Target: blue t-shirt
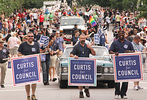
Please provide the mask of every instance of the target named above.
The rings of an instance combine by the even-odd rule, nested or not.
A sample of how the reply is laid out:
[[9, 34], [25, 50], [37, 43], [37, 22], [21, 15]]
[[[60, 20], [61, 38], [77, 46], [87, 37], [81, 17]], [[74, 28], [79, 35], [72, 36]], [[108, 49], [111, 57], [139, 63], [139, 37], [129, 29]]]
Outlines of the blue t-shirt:
[[120, 42], [119, 38], [118, 40], [117, 40], [112, 43], [109, 51], [117, 52], [120, 53], [124, 53], [128, 50], [134, 51], [134, 49], [132, 43], [127, 40], [124, 40], [124, 42]]
[[88, 48], [87, 47], [86, 43], [83, 48], [83, 46], [81, 46], [80, 42], [76, 45], [75, 45], [71, 53], [71, 54], [75, 55], [79, 57], [89, 57], [89, 54], [91, 54], [91, 50]]

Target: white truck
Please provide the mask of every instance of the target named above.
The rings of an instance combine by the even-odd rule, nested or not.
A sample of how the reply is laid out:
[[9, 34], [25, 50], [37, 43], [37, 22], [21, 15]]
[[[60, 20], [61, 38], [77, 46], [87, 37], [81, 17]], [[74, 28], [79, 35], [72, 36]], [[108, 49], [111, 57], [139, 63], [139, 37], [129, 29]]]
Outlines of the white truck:
[[60, 28], [59, 26], [60, 33], [64, 33], [65, 37], [65, 39], [63, 39], [67, 42], [66, 43], [68, 42], [69, 44], [71, 41], [73, 30], [75, 23], [77, 26], [78, 30], [80, 30], [82, 32], [86, 30], [87, 30], [87, 25], [85, 23], [84, 19], [82, 17], [74, 16], [62, 16], [60, 20]]

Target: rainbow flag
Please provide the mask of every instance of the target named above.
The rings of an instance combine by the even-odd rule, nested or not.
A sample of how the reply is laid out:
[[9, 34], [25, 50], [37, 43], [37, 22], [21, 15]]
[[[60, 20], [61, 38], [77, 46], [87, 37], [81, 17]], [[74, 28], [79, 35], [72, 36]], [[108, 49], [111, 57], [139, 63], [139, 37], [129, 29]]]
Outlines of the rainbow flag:
[[80, 17], [79, 13], [77, 11], [77, 16]]
[[95, 21], [92, 16], [90, 16], [89, 21], [90, 25], [91, 23], [93, 28], [95, 26], [97, 25]]

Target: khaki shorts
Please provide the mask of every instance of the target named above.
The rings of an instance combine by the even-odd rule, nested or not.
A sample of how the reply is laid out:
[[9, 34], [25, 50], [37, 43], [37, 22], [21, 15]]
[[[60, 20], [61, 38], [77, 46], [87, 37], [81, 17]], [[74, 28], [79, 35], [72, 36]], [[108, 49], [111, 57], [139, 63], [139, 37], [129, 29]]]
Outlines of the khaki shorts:
[[57, 55], [52, 55], [54, 56], [50, 56], [50, 67], [55, 67], [56, 65]]
[[17, 55], [18, 51], [18, 47], [15, 47], [10, 49], [10, 54], [13, 55]]

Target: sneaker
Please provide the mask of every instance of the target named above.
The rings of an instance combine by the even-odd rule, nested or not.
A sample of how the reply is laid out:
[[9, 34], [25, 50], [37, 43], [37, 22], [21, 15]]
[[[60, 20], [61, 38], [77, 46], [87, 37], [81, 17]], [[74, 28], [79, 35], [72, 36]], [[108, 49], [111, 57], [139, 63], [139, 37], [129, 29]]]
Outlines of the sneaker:
[[28, 97], [27, 95], [27, 100], [31, 100], [29, 95]]
[[142, 87], [138, 86], [138, 89], [144, 89]]
[[114, 99], [115, 97], [115, 99], [119, 99], [119, 95], [115, 95]]
[[79, 98], [84, 98], [83, 92], [80, 92]]
[[31, 99], [33, 100], [37, 100], [35, 95], [32, 95]]
[[1, 88], [5, 88], [5, 86], [3, 85], [1, 85]]
[[44, 85], [49, 85], [49, 82], [45, 82]]
[[122, 97], [120, 98], [127, 99], [126, 93], [125, 95], [119, 95]]
[[53, 82], [55, 82], [57, 79], [58, 78], [53, 78]]
[[85, 89], [84, 92], [85, 92], [87, 97], [90, 97], [89, 89]]
[[126, 99], [127, 99], [127, 96], [125, 94], [123, 98]]
[[138, 86], [134, 86], [134, 89], [138, 91]]

